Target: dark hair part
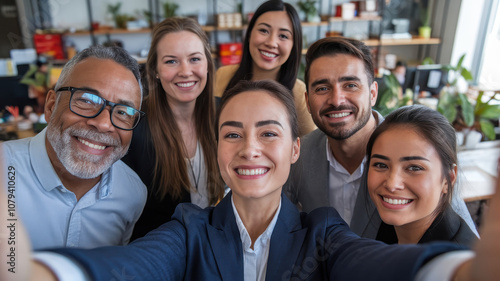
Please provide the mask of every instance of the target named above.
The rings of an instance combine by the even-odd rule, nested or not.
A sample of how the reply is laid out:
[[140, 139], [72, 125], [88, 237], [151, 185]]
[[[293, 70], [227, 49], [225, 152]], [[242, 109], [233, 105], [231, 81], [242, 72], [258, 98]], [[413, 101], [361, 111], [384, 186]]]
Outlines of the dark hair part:
[[293, 95], [291, 91], [279, 83], [273, 80], [264, 80], [254, 81], [242, 80], [224, 94], [221, 99], [220, 106], [217, 112], [216, 122], [217, 126], [217, 140], [218, 138], [219, 122], [220, 114], [230, 99], [244, 92], [255, 91], [264, 91], [281, 102], [285, 107], [287, 112], [293, 140], [297, 139], [299, 135], [299, 131], [297, 115], [295, 107]]
[[66, 63], [55, 86], [55, 89], [59, 89], [63, 85], [64, 85], [78, 63], [88, 58], [108, 59], [113, 61], [123, 66], [131, 71], [136, 79], [140, 87], [141, 91], [141, 102], [142, 100], [142, 87], [139, 69], [139, 66], [136, 60], [129, 55], [123, 48], [114, 46], [112, 47], [106, 47], [98, 45], [99, 46], [91, 46], [83, 50], [78, 53]]
[[206, 86], [196, 100], [194, 112], [195, 118], [196, 133], [204, 153], [207, 170], [207, 184], [209, 204], [213, 205], [223, 198], [223, 183], [218, 170], [215, 131], [214, 127], [215, 121], [215, 103], [213, 93], [215, 69], [207, 36], [200, 26], [195, 20], [188, 18], [171, 17], [156, 25], [153, 31], [151, 45], [146, 64], [146, 69], [149, 93], [145, 100], [145, 110], [149, 116], [148, 122], [156, 154], [154, 176], [154, 182], [160, 181], [157, 192], [163, 199], [167, 194], [176, 199], [180, 199], [183, 190], [190, 190], [190, 183], [185, 158], [187, 154], [186, 148], [182, 138], [182, 134], [175, 121], [172, 110], [167, 100], [167, 95], [162, 86], [160, 80], [156, 78], [157, 72], [158, 56], [157, 47], [161, 39], [166, 35], [172, 33], [186, 31], [197, 35], [203, 44], [205, 57], [207, 61], [208, 69]]
[[314, 60], [324, 56], [331, 56], [339, 54], [345, 54], [354, 56], [363, 61], [369, 84], [371, 85], [374, 80], [374, 64], [369, 47], [364, 44], [363, 42], [353, 39], [341, 37], [325, 37], [312, 44], [308, 49], [305, 57], [306, 61], [305, 76], [305, 82], [307, 91], [309, 91], [308, 87], [309, 83], [309, 75], [310, 67]]
[[299, 17], [295, 9], [291, 4], [283, 2], [279, 0], [271, 0], [265, 2], [258, 7], [248, 25], [243, 44], [242, 57], [241, 62], [237, 70], [228, 84], [225, 90], [226, 91], [234, 86], [241, 80], [251, 80], [253, 76], [253, 60], [250, 53], [249, 46], [250, 37], [258, 18], [264, 13], [274, 11], [286, 11], [292, 23], [293, 33], [293, 46], [290, 54], [286, 62], [281, 67], [279, 72], [277, 81], [289, 89], [292, 90], [296, 82], [297, 76], [302, 54], [302, 30]]
[[[411, 106], [404, 106], [389, 114], [381, 125], [377, 127], [371, 136], [367, 145], [367, 159], [365, 168], [366, 174], [370, 166], [370, 160], [373, 146], [378, 137], [383, 133], [391, 129], [400, 127], [407, 129], [411, 129], [415, 131], [424, 138], [434, 147], [438, 154], [442, 165], [442, 173], [448, 184], [448, 192], [442, 196], [440, 203], [436, 209], [434, 214], [440, 214], [449, 206], [453, 195], [453, 191], [454, 187], [450, 175], [454, 165], [457, 165], [457, 160], [456, 137], [455, 131], [451, 125], [445, 117], [437, 111], [421, 105], [415, 105]], [[366, 175], [364, 182], [368, 179]]]

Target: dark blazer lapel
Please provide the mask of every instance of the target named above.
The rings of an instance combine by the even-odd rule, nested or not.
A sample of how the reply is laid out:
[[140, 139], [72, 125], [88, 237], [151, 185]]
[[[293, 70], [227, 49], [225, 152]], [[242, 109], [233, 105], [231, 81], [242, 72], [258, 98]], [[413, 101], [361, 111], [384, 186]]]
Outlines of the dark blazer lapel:
[[452, 212], [451, 207], [447, 207], [444, 212], [440, 214], [436, 217], [431, 225], [426, 231], [418, 243], [426, 243], [434, 241], [451, 241], [452, 239], [457, 233], [460, 226], [460, 220], [458, 216], [453, 216], [451, 212]]
[[208, 235], [211, 247], [216, 260], [217, 266], [223, 280], [233, 281], [234, 280], [243, 280], [243, 260], [242, 245], [239, 232], [236, 223], [231, 202], [231, 192], [215, 207], [211, 224], [207, 227]]
[[267, 266], [266, 280], [288, 280], [304, 241], [307, 229], [302, 229], [300, 214], [294, 205], [282, 194], [282, 203], [280, 213], [276, 224], [272, 234]]
[[353, 232], [363, 237], [374, 239], [376, 238], [377, 234], [381, 221], [380, 217], [371, 199], [367, 193], [366, 187], [362, 180], [357, 196], [353, 213], [353, 218], [358, 218], [350, 223], [350, 227]]

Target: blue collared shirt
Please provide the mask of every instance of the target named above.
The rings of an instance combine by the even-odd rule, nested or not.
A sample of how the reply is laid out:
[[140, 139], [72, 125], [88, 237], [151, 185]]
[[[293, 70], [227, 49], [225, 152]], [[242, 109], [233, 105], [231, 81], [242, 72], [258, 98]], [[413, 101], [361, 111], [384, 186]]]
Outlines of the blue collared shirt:
[[68, 247], [91, 248], [110, 245], [123, 245], [128, 243], [134, 226], [142, 211], [146, 200], [147, 193], [146, 188], [138, 176], [126, 165], [121, 161], [117, 161], [102, 176], [100, 181], [78, 200], [73, 192], [64, 187], [53, 167], [48, 156], [45, 145], [46, 129], [34, 137], [1, 143], [0, 145], [4, 155], [4, 172], [7, 179], [15, 171], [13, 184], [10, 188], [15, 196], [15, 205], [14, 212], [21, 217], [29, 235], [34, 250], [55, 247]]
[[266, 276], [271, 236], [277, 221], [278, 216], [281, 208], [281, 199], [277, 210], [272, 220], [266, 229], [257, 239], [254, 244], [254, 249], [251, 248], [251, 239], [240, 217], [234, 204], [233, 198], [231, 198], [232, 205], [234, 214], [239, 231], [242, 243], [244, 267], [244, 281], [264, 281]]

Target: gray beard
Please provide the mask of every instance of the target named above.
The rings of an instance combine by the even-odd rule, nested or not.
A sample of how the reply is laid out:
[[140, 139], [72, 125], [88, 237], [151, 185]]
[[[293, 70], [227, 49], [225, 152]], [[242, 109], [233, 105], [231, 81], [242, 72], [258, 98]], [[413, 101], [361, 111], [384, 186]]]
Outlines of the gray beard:
[[[68, 172], [74, 176], [83, 179], [92, 179], [98, 177], [111, 167], [111, 165], [122, 158], [126, 154], [128, 147], [121, 146], [121, 142], [106, 134], [100, 133], [93, 130], [70, 127], [62, 132], [52, 123], [49, 123], [47, 127], [47, 138], [56, 153], [59, 160]], [[72, 136], [78, 136], [115, 146], [115, 150], [111, 154], [106, 156], [98, 155], [94, 155], [83, 151], [73, 150], [70, 144]]]

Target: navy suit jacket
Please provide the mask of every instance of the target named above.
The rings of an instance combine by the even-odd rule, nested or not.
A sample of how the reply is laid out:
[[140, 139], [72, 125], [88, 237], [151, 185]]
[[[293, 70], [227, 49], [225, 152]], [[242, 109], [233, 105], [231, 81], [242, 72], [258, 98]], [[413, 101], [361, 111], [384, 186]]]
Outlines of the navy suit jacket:
[[[452, 208], [448, 207], [434, 219], [431, 225], [422, 236], [418, 243], [427, 243], [435, 241], [449, 241], [470, 247], [474, 245], [478, 240], [477, 236], [476, 236], [466, 223]], [[382, 222], [376, 239], [391, 244], [399, 243], [395, 231], [394, 226], [386, 224]]]
[[[201, 209], [191, 204], [182, 204], [178, 206], [172, 220], [127, 246], [117, 247], [107, 247], [89, 250], [69, 249], [56, 250], [80, 263], [88, 272], [92, 280], [211, 280], [243, 280], [243, 262], [242, 245], [231, 202], [231, 192], [214, 208]], [[266, 280], [412, 280], [420, 267], [427, 261], [438, 254], [461, 248], [453, 244], [440, 243], [426, 246], [408, 245], [402, 246], [385, 244], [378, 241], [362, 238], [351, 232], [346, 224], [333, 208], [321, 208], [308, 214], [300, 213], [286, 197], [282, 196], [281, 210], [271, 238]]]

